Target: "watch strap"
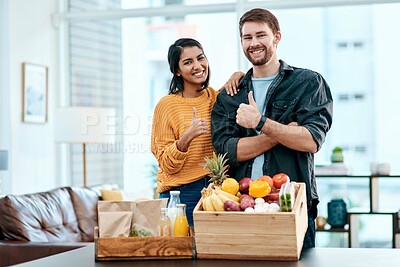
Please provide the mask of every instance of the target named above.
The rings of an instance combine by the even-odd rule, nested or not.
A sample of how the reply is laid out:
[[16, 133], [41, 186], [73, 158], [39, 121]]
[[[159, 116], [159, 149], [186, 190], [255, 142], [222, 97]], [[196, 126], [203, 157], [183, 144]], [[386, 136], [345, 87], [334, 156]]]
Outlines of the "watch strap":
[[256, 128], [257, 131], [261, 131], [261, 130], [265, 123], [267, 118], [266, 116], [261, 116], [261, 118]]

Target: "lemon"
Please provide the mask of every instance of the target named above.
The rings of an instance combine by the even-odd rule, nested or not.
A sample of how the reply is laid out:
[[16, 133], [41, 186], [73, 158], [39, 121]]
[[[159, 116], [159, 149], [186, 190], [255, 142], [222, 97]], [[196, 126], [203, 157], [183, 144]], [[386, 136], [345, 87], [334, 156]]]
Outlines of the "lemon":
[[223, 181], [221, 189], [226, 192], [231, 193], [229, 194], [236, 195], [238, 193], [239, 189], [239, 184], [235, 179], [231, 178], [228, 178]]

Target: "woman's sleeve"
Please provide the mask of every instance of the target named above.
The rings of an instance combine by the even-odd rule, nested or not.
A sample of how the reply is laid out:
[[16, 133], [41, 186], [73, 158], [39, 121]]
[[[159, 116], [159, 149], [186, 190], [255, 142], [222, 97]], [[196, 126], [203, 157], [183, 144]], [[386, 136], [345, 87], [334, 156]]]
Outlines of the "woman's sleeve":
[[177, 129], [174, 129], [174, 125], [177, 125], [177, 123], [170, 120], [168, 114], [165, 109], [162, 108], [162, 105], [158, 104], [155, 109], [153, 120], [152, 128], [151, 143], [151, 150], [155, 157], [158, 162], [159, 166], [164, 173], [171, 175], [176, 173], [180, 171], [184, 164], [188, 152], [183, 152], [178, 150], [177, 145], [178, 137]]

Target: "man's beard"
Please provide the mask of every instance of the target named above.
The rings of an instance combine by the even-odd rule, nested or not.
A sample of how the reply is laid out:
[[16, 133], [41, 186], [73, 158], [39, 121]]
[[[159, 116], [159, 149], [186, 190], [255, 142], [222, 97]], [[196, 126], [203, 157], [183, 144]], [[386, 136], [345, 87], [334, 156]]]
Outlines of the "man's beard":
[[265, 64], [272, 58], [272, 54], [271, 50], [264, 46], [265, 52], [265, 54], [263, 58], [253, 59], [249, 51], [244, 51], [245, 55], [250, 62], [251, 62], [253, 66], [260, 66]]

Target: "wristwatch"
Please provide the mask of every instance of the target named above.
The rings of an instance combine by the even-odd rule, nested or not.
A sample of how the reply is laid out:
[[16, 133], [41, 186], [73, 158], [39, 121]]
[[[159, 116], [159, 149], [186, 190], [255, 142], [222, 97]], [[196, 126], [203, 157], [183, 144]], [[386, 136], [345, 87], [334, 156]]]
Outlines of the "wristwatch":
[[266, 116], [262, 116], [256, 128], [254, 128], [258, 131], [262, 131], [261, 130], [265, 123], [267, 118]]

